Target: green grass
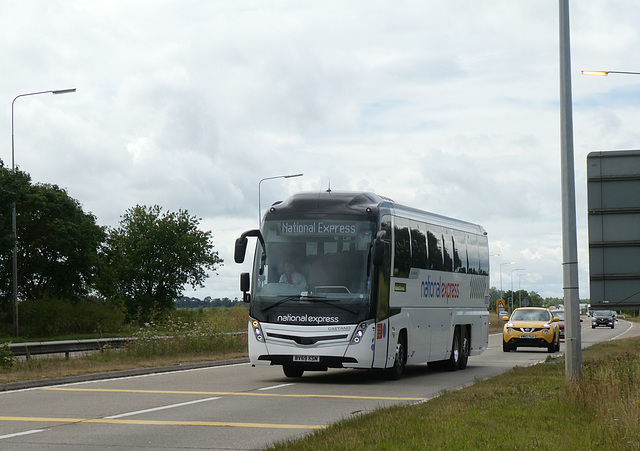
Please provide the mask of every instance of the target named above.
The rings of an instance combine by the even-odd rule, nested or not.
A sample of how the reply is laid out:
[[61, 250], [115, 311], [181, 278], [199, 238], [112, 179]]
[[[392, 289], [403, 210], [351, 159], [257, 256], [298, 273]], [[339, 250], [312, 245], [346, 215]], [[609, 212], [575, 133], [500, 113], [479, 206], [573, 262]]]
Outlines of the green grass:
[[232, 332], [246, 332], [248, 320], [248, 309], [244, 304], [230, 308], [192, 309], [182, 309], [175, 311], [167, 318], [156, 324], [152, 323], [130, 330], [127, 335], [137, 339], [123, 348], [105, 348], [99, 352], [91, 352], [66, 360], [59, 355], [34, 358], [27, 360], [13, 358], [8, 348], [0, 346], [0, 383], [77, 375], [88, 373], [177, 364], [187, 362], [214, 360], [246, 356], [247, 348], [246, 335], [236, 335]]
[[563, 358], [550, 359], [545, 363], [531, 367], [519, 368], [454, 392], [447, 392], [437, 398], [421, 404], [383, 409], [352, 419], [344, 420], [299, 440], [276, 444], [271, 450], [397, 450], [449, 449], [464, 450], [491, 449], [591, 449], [623, 450], [640, 448], [640, 338], [603, 343], [583, 350], [583, 384], [566, 384]]

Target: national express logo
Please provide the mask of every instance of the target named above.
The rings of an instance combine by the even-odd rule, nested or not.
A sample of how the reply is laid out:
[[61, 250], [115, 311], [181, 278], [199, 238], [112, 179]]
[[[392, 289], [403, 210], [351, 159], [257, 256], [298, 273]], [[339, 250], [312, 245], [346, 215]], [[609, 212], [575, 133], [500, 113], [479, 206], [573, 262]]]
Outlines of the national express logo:
[[341, 322], [338, 316], [316, 316], [304, 314], [305, 315], [285, 314], [283, 315], [278, 315], [275, 322], [282, 323], [297, 323], [316, 324], [320, 325], [323, 324], [333, 324]]
[[451, 299], [458, 299], [460, 296], [459, 283], [452, 283], [442, 282], [442, 278], [440, 277], [436, 280], [431, 280], [431, 276], [428, 276], [426, 281], [421, 281], [421, 297], [426, 298], [432, 298], [439, 299], [444, 298], [448, 300]]

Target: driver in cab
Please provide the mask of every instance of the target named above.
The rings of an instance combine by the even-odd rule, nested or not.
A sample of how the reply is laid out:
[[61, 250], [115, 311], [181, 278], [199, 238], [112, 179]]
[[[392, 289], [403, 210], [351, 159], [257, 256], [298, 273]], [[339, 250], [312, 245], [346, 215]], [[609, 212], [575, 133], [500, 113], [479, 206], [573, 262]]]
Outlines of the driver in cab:
[[303, 291], [307, 290], [307, 283], [305, 277], [301, 274], [295, 271], [294, 265], [290, 262], [285, 262], [284, 267], [284, 272], [281, 276], [279, 282], [282, 283], [286, 283]]

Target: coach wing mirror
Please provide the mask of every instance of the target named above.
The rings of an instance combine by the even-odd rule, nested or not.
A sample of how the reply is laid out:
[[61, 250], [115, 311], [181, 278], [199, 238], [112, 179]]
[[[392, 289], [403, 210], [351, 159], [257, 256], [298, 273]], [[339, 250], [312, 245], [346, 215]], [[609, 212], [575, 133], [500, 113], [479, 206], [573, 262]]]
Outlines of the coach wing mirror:
[[246, 236], [235, 239], [237, 240], [235, 242], [234, 257], [234, 261], [239, 264], [243, 263], [245, 258], [246, 249], [248, 242]]
[[373, 242], [372, 247], [372, 261], [375, 266], [379, 266], [383, 263], [384, 249], [384, 243], [383, 238], [386, 234], [386, 231], [383, 230], [378, 232]]
[[240, 290], [242, 291], [243, 295], [243, 301], [246, 303], [250, 302], [250, 294], [248, 293], [250, 289], [250, 274], [246, 272], [240, 274]]
[[257, 229], [244, 232], [235, 242], [234, 257], [234, 261], [239, 264], [244, 262], [246, 252], [247, 242], [247, 236], [253, 236], [257, 237], [261, 244], [262, 248], [261, 260], [261, 264], [259, 270], [259, 274], [262, 275], [264, 271], [264, 269], [266, 262], [266, 248], [264, 240], [262, 233]]
[[265, 260], [266, 256], [265, 254], [266, 250], [264, 240], [261, 232], [257, 229], [244, 232], [240, 237], [236, 239], [235, 243], [234, 256], [234, 261], [239, 264], [243, 263], [245, 258], [247, 244], [248, 242], [247, 237], [251, 236], [253, 237], [257, 237], [262, 245], [263, 250], [263, 254], [262, 259]]

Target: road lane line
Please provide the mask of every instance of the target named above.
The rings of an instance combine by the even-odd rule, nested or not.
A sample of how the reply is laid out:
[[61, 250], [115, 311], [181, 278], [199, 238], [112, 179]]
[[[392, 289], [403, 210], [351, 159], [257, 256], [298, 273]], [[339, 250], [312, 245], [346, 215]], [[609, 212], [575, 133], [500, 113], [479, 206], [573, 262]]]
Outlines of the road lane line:
[[150, 420], [137, 420], [109, 419], [105, 418], [99, 419], [65, 418], [31, 417], [18, 417], [0, 416], [0, 421], [27, 422], [44, 422], [67, 423], [113, 424], [130, 425], [150, 425], [173, 426], [196, 426], [219, 427], [265, 428], [270, 429], [322, 429], [327, 427], [324, 425], [282, 424], [258, 423], [227, 422], [205, 421], [172, 421]]
[[284, 383], [286, 384], [281, 384], [273, 386], [264, 387], [257, 389], [261, 391], [262, 391], [280, 388], [294, 385], [296, 384], [292, 383]]
[[37, 429], [35, 430], [31, 430], [15, 433], [0, 436], [0, 440], [5, 439], [13, 438], [21, 436], [28, 435], [46, 431], [43, 429]]
[[230, 396], [281, 397], [298, 398], [313, 398], [336, 399], [382, 400], [385, 401], [420, 401], [424, 399], [423, 397], [394, 397], [372, 396], [344, 395], [299, 394], [286, 394], [266, 393], [244, 392], [215, 392], [193, 391], [151, 390], [115, 389], [92, 389], [61, 387], [44, 387], [39, 390], [54, 391], [85, 392], [123, 393], [154, 394], [170, 394], [193, 395]]
[[208, 401], [220, 399], [220, 397], [210, 397], [212, 398], [207, 398], [180, 403], [162, 406], [157, 407], [138, 411], [134, 411], [115, 415], [105, 417], [103, 418], [109, 419], [113, 419], [153, 412], [158, 411], [190, 405]]

